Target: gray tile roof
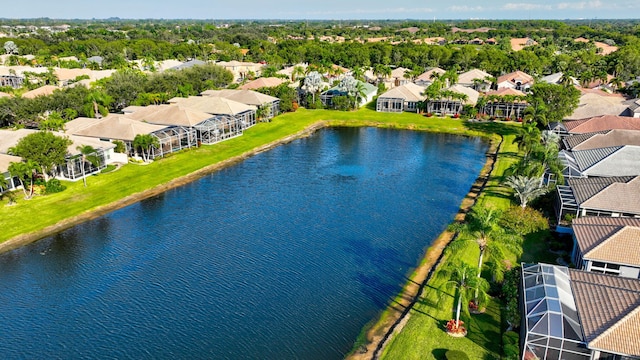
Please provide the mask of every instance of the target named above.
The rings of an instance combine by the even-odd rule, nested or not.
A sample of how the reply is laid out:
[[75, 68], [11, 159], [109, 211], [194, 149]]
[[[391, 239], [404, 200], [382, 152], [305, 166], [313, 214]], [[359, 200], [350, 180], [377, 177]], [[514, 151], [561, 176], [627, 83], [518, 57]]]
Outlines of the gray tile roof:
[[573, 135], [565, 137], [562, 141], [565, 148], [571, 150], [571, 149], [597, 134], [607, 133], [607, 132], [611, 130], [603, 130], [605, 131], [596, 132], [581, 134]]
[[619, 147], [611, 147], [595, 149], [579, 151], [573, 151], [572, 153], [581, 170], [583, 171], [591, 167], [609, 156], [622, 148], [623, 147], [617, 146]]
[[582, 203], [580, 206], [587, 209], [600, 210], [621, 213], [640, 215], [640, 176], [639, 176], [626, 183], [613, 183], [604, 189]]
[[617, 183], [627, 183], [636, 177], [631, 176], [625, 177], [612, 177], [600, 178], [596, 177], [592, 178], [571, 178], [566, 181], [571, 188], [578, 204], [582, 203], [603, 190], [612, 184]]

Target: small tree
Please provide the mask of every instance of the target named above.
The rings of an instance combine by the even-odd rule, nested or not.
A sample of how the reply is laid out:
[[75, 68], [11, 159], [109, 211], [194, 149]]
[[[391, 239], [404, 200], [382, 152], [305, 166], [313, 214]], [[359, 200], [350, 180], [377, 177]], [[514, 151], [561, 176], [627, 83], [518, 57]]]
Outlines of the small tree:
[[517, 176], [509, 176], [504, 183], [505, 185], [509, 186], [513, 189], [522, 209], [526, 208], [527, 204], [534, 199], [547, 193], [548, 189], [542, 182], [541, 178], [528, 177], [519, 175]]
[[70, 139], [57, 136], [48, 131], [40, 131], [26, 136], [19, 141], [15, 147], [8, 149], [11, 154], [22, 157], [25, 161], [31, 161], [36, 164], [41, 170], [46, 180], [48, 180], [48, 176], [53, 173], [56, 166], [63, 165], [66, 161], [67, 151], [67, 147], [73, 143]]
[[460, 328], [461, 323], [460, 318], [461, 313], [469, 317], [469, 311], [468, 306], [462, 306], [462, 304], [468, 304], [471, 299], [475, 299], [476, 304], [481, 305], [485, 304], [488, 298], [487, 293], [489, 286], [488, 282], [484, 279], [480, 277], [476, 269], [468, 264], [460, 261], [449, 262], [447, 267], [440, 270], [437, 276], [445, 281], [440, 289], [441, 298], [448, 291], [455, 291], [454, 296], [457, 300], [455, 308], [455, 321], [453, 324], [453, 332], [457, 332]]

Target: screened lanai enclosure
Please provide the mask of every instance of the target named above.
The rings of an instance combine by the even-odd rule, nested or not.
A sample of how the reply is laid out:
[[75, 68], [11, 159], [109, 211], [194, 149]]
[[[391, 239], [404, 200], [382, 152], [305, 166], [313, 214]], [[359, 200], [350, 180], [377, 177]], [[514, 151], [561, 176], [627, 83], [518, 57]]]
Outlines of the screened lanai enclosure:
[[[65, 179], [74, 180], [82, 179], [84, 173], [85, 176], [93, 174], [98, 172], [106, 166], [105, 152], [101, 149], [96, 149], [95, 155], [98, 161], [96, 166], [79, 154], [68, 158], [66, 163], [59, 167], [59, 175]], [[83, 161], [84, 163], [84, 172], [83, 169]]]
[[[217, 115], [200, 123], [194, 127], [197, 132], [197, 136], [199, 143], [207, 145], [212, 144], [238, 136], [242, 135], [243, 131], [251, 122], [247, 123], [248, 119], [241, 119], [234, 117], [223, 115]], [[255, 118], [254, 116], [253, 124], [255, 124]]]
[[570, 283], [569, 269], [564, 267], [542, 264], [522, 264], [523, 317], [522, 322], [523, 336], [521, 340], [523, 344], [522, 351], [522, 359], [575, 360], [590, 360], [592, 352], [586, 345]]
[[[190, 127], [176, 126], [172, 126], [151, 133], [150, 135], [158, 139], [159, 147], [152, 146], [148, 155], [150, 159], [161, 157], [167, 154], [192, 147], [198, 146], [196, 129]], [[129, 156], [140, 156], [140, 149], [135, 149], [133, 145], [133, 140], [124, 140], [126, 149]]]

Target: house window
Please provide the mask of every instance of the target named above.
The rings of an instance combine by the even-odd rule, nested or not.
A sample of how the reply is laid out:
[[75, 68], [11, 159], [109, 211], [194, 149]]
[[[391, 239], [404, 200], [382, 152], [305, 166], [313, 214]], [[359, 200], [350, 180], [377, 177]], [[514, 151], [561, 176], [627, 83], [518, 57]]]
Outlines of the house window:
[[613, 275], [617, 275], [616, 276], [620, 275], [620, 265], [601, 262], [594, 261], [591, 265], [590, 271], [598, 273]]

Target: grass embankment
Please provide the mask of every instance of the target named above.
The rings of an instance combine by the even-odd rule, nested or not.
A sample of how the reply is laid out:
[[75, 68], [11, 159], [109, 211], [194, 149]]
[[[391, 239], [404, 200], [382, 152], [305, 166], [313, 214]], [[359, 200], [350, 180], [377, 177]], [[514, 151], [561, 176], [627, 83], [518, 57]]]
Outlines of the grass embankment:
[[[498, 359], [501, 355], [501, 336], [502, 330], [501, 303], [493, 298], [488, 305], [486, 313], [472, 316], [467, 324], [468, 334], [466, 338], [453, 338], [445, 333], [444, 328], [446, 321], [452, 318], [454, 302], [453, 293], [440, 291], [443, 281], [434, 276], [425, 289], [421, 298], [411, 311], [409, 319], [401, 332], [395, 335], [383, 353], [382, 359], [444, 359], [445, 352], [450, 349], [460, 350], [468, 354], [470, 359]], [[504, 140], [499, 152], [497, 162], [484, 190], [478, 200], [476, 206], [491, 207], [502, 210], [507, 208], [512, 204], [510, 190], [502, 186], [505, 170], [519, 159], [517, 146], [512, 142], [516, 134], [503, 132]], [[519, 258], [514, 255], [509, 256], [510, 262], [550, 259], [544, 240], [545, 232], [527, 237], [523, 244], [523, 255]], [[461, 260], [475, 266], [479, 255], [479, 250], [475, 242], [471, 241], [462, 249], [454, 253], [447, 253], [442, 260], [442, 265], [450, 261]]]
[[[68, 189], [60, 193], [43, 196], [37, 196], [30, 200], [23, 200], [21, 195], [17, 193], [18, 203], [13, 206], [0, 206], [0, 251], [16, 247], [128, 204], [197, 178], [227, 164], [229, 160], [236, 161], [277, 143], [289, 141], [292, 135], [303, 136], [304, 130], [314, 125], [319, 126], [373, 126], [419, 130], [441, 133], [451, 133], [469, 136], [487, 136], [486, 131], [465, 126], [463, 120], [427, 118], [411, 113], [391, 114], [377, 112], [364, 108], [354, 112], [343, 112], [323, 110], [301, 110], [279, 116], [269, 123], [261, 123], [249, 129], [242, 136], [213, 145], [174, 154], [145, 166], [129, 164], [116, 171], [87, 178], [88, 187], [84, 188], [82, 182], [64, 182]], [[0, 204], [6, 204], [6, 198]]]

